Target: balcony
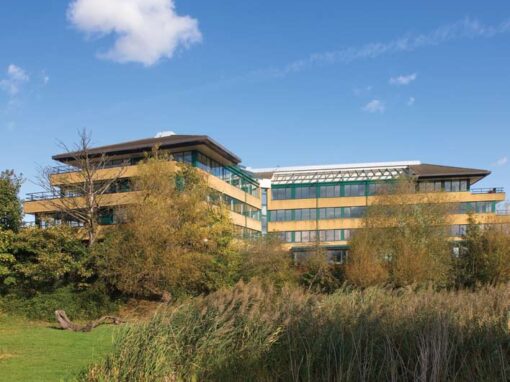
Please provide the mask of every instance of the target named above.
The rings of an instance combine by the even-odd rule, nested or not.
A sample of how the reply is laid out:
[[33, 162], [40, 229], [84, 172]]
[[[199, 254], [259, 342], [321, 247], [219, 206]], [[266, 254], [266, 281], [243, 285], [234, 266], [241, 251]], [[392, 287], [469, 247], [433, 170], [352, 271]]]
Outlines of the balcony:
[[489, 194], [504, 193], [504, 188], [502, 187], [495, 187], [491, 188], [471, 188], [470, 191], [473, 194]]

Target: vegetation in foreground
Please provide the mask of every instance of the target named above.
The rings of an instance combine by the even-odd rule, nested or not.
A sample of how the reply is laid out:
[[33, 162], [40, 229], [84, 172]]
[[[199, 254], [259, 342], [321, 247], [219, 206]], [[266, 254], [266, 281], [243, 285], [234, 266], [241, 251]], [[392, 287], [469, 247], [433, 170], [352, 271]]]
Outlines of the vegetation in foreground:
[[93, 361], [97, 361], [112, 348], [114, 327], [105, 326], [99, 327], [91, 333], [77, 333], [58, 330], [45, 323], [17, 319], [0, 315], [0, 381], [11, 382], [72, 380]]
[[82, 376], [83, 381], [292, 381], [469, 381], [507, 381], [510, 376], [510, 341], [507, 315], [510, 307], [510, 286], [488, 287], [474, 293], [465, 291], [447, 292], [401, 290], [394, 291], [371, 287], [363, 291], [344, 289], [330, 295], [307, 294], [300, 289], [276, 289], [256, 283], [240, 284], [234, 288], [191, 300], [187, 303], [161, 312], [147, 323], [125, 328], [115, 342], [114, 350]]

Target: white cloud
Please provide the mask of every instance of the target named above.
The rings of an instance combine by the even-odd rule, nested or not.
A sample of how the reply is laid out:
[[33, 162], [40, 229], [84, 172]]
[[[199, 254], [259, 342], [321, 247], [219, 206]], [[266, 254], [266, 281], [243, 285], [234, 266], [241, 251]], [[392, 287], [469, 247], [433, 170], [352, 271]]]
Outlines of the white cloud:
[[395, 77], [390, 78], [389, 82], [391, 85], [395, 85], [400, 86], [407, 85], [414, 81], [417, 77], [417, 76], [416, 72], [412, 74], [406, 75], [402, 75]]
[[27, 73], [20, 67], [13, 64], [10, 64], [7, 68], [5, 78], [0, 80], [0, 88], [12, 96], [16, 95], [20, 90], [23, 84], [29, 81], [30, 79]]
[[483, 25], [479, 21], [468, 18], [465, 18], [454, 23], [444, 25], [427, 33], [412, 35], [408, 34], [390, 41], [369, 43], [365, 45], [333, 51], [316, 53], [312, 54], [305, 58], [294, 61], [281, 68], [258, 71], [252, 75], [262, 75], [276, 77], [280, 77], [293, 73], [302, 71], [310, 67], [322, 65], [329, 65], [337, 63], [343, 63], [345, 64], [364, 59], [373, 59], [385, 55], [414, 51], [421, 48], [438, 45], [462, 39], [485, 38], [491, 38], [501, 34], [510, 33], [510, 18], [497, 25]]
[[493, 165], [496, 166], [503, 166], [507, 164], [508, 162], [509, 161], [507, 156], [505, 156], [501, 158], [496, 161]]
[[412, 96], [408, 99], [407, 104], [409, 106], [413, 106], [416, 100], [415, 97]]
[[362, 109], [363, 110], [370, 113], [377, 113], [375, 112], [383, 113], [385, 110], [385, 106], [383, 102], [377, 99], [374, 99], [365, 105]]
[[116, 37], [113, 47], [105, 53], [101, 53], [100, 57], [123, 63], [128, 62], [137, 62], [149, 67], [156, 63], [162, 58], [172, 58], [176, 50], [180, 45], [186, 48], [194, 43], [201, 42], [202, 36], [198, 26], [198, 21], [188, 16], [178, 16], [175, 9], [174, 0], [73, 0], [68, 9], [68, 18], [75, 27], [84, 32], [103, 36], [112, 34]]

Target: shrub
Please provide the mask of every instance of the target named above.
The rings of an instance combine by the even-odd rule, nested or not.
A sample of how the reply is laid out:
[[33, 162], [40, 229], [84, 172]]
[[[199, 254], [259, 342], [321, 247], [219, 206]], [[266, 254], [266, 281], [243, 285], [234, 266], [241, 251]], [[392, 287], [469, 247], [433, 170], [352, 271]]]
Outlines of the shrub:
[[85, 290], [79, 291], [69, 286], [57, 289], [51, 292], [37, 292], [31, 296], [27, 296], [22, 294], [10, 293], [0, 298], [0, 310], [11, 315], [19, 315], [31, 319], [39, 320], [54, 321], [55, 317], [54, 312], [58, 309], [63, 309], [72, 320], [96, 319], [101, 316], [107, 314], [117, 311], [119, 306], [120, 300], [113, 299], [106, 293], [105, 288], [99, 285], [95, 285]]

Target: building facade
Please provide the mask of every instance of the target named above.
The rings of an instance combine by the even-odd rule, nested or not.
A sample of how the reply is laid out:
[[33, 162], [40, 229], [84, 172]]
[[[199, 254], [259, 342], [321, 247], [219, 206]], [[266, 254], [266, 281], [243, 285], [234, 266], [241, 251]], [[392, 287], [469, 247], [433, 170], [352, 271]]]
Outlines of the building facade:
[[[211, 188], [219, 192], [230, 211], [233, 223], [243, 235], [248, 236], [271, 233], [279, 235], [287, 247], [297, 255], [307, 253], [319, 243], [333, 259], [341, 259], [345, 256], [350, 238], [362, 225], [362, 219], [367, 207], [374, 201], [379, 190], [390, 182], [403, 177], [410, 177], [417, 182], [418, 194], [442, 192], [443, 200], [458, 206], [450, 218], [452, 237], [461, 237], [467, 225], [469, 213], [474, 213], [478, 221], [485, 224], [499, 224], [510, 223], [510, 216], [497, 210], [497, 204], [505, 200], [505, 194], [502, 188], [475, 188], [475, 184], [490, 174], [487, 170], [472, 169], [420, 163], [415, 161], [294, 167], [263, 169], [247, 169], [241, 166], [240, 158], [207, 136], [172, 135], [167, 137], [154, 138], [94, 148], [89, 151], [90, 156], [102, 156], [108, 159], [104, 168], [98, 171], [98, 181], [110, 178], [116, 169], [122, 168], [121, 176], [109, 193], [102, 198], [103, 209], [98, 222], [103, 225], [116, 224], [115, 207], [132, 202], [129, 179], [136, 175], [137, 164], [156, 144], [162, 150], [169, 151], [175, 161], [189, 164], [203, 171]], [[55, 206], [55, 200], [79, 196], [71, 195], [62, 188], [57, 194], [39, 193], [28, 194], [25, 203], [25, 212], [35, 215], [36, 224], [41, 226], [60, 223], [77, 224], [62, 217]], [[50, 179], [54, 185], [68, 184], [78, 170], [72, 152], [53, 156], [54, 160], [61, 162], [63, 166], [55, 167]]]

